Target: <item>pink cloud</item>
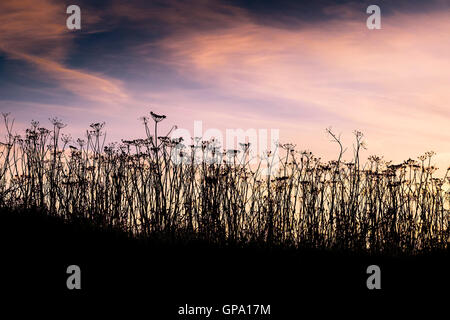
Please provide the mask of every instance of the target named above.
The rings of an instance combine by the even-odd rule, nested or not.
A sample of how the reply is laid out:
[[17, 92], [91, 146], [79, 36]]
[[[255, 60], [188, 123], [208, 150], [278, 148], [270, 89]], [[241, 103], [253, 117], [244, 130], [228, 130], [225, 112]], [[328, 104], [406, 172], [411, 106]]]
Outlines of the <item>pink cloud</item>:
[[[47, 78], [58, 82], [60, 86], [76, 95], [89, 100], [100, 102], [118, 103], [127, 97], [120, 81], [98, 74], [83, 70], [73, 69], [65, 65], [63, 61], [67, 57], [72, 46], [73, 33], [68, 30], [65, 23], [67, 16], [64, 6], [54, 1], [46, 0], [37, 2], [30, 0], [5, 0], [0, 3], [0, 19], [2, 23], [0, 30], [0, 50], [6, 53], [10, 58], [19, 59], [30, 63], [39, 70], [44, 72]], [[99, 19], [95, 14], [86, 15], [82, 22], [90, 25]]]
[[[236, 99], [246, 101], [228, 108], [237, 118], [244, 116], [250, 104], [248, 100], [286, 101], [300, 109], [313, 104], [317, 109], [347, 120], [338, 123], [340, 131], [350, 132], [357, 127], [365, 132], [369, 138], [370, 152], [384, 154], [397, 160], [418, 154], [429, 149], [446, 154], [450, 142], [450, 134], [446, 128], [450, 120], [449, 59], [444, 53], [450, 51], [450, 42], [445, 40], [450, 32], [449, 12], [437, 12], [432, 14], [394, 15], [384, 19], [382, 30], [367, 30], [364, 21], [349, 20], [335, 21], [313, 25], [296, 30], [288, 30], [253, 24], [248, 22], [217, 30], [204, 30], [167, 38], [159, 44], [170, 58], [168, 63], [181, 74], [207, 86], [212, 90], [228, 94]], [[302, 141], [302, 127], [315, 127], [319, 133], [331, 123], [310, 124], [299, 118], [286, 117], [280, 127], [291, 139]], [[203, 104], [199, 101], [196, 110], [209, 114], [214, 107], [211, 103]], [[292, 126], [297, 126], [298, 130], [291, 130]], [[314, 142], [323, 143], [317, 137]], [[263, 114], [254, 118], [264, 118]]]
[[[28, 10], [31, 6], [35, 7], [34, 1], [6, 1], [0, 2], [0, 16], [4, 27], [0, 31], [0, 49], [12, 57], [26, 61], [75, 95], [91, 101], [85, 104], [114, 118], [107, 128], [111, 131], [127, 128], [126, 134], [138, 135], [143, 131], [138, 126], [137, 117], [152, 110], [169, 115], [167, 121], [188, 127], [196, 120], [204, 120], [205, 127], [228, 128], [279, 128], [283, 142], [292, 141], [302, 148], [308, 148], [325, 157], [333, 157], [336, 151], [324, 134], [324, 128], [331, 125], [339, 132], [344, 132], [344, 142], [351, 148], [351, 132], [357, 128], [366, 133], [369, 146], [368, 154], [385, 154], [387, 159], [402, 160], [432, 149], [440, 155], [439, 167], [448, 167], [450, 138], [447, 128], [450, 120], [449, 60], [445, 53], [450, 52], [450, 21], [448, 12], [420, 13], [406, 15], [398, 14], [382, 19], [382, 30], [367, 30], [364, 19], [351, 8], [339, 6], [326, 8], [325, 13], [338, 18], [293, 29], [286, 29], [254, 23], [243, 10], [225, 5], [219, 8], [206, 1], [191, 8], [183, 1], [171, 1], [171, 10], [147, 12], [118, 1], [102, 16], [94, 12], [90, 17], [92, 23], [103, 21], [105, 25], [125, 16], [144, 27], [154, 20], [171, 24], [172, 28], [167, 37], [158, 42], [145, 43], [130, 50], [130, 55], [137, 58], [133, 68], [150, 72], [154, 62], [173, 68], [184, 79], [200, 85], [194, 88], [172, 85], [155, 90], [150, 83], [146, 89], [125, 88], [123, 81], [97, 73], [70, 68], [64, 62], [71, 47], [73, 34], [65, 28], [65, 11], [53, 1], [42, 1], [36, 10]], [[161, 56], [153, 57], [148, 50], [162, 51]], [[314, 114], [314, 120], [303, 115]], [[271, 111], [267, 107], [270, 103], [274, 106]]]

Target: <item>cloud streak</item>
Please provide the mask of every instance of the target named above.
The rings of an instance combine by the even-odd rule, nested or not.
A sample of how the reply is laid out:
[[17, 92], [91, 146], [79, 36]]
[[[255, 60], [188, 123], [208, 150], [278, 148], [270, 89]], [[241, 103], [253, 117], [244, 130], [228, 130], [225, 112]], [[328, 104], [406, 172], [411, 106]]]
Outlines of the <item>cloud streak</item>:
[[70, 67], [64, 63], [73, 48], [73, 33], [69, 32], [65, 25], [66, 14], [63, 6], [47, 0], [41, 1], [37, 4], [33, 1], [26, 0], [18, 1], [5, 0], [0, 3], [0, 18], [2, 25], [0, 32], [0, 50], [7, 54], [10, 59], [18, 59], [29, 63], [40, 71], [45, 73], [47, 78], [53, 81], [64, 89], [79, 97], [98, 102], [118, 103], [127, 97], [121, 86], [121, 82], [103, 75]]
[[104, 1], [99, 5], [82, 1], [83, 33], [69, 32], [65, 27], [65, 8], [50, 0], [41, 1], [39, 7], [29, 0], [13, 1], [7, 0], [0, 3], [0, 19], [6, 22], [0, 33], [0, 49], [8, 58], [26, 62], [27, 68], [37, 70], [41, 73], [37, 80], [51, 82], [53, 86], [40, 89], [73, 99], [54, 104], [67, 109], [67, 116], [80, 122], [80, 117], [74, 117], [72, 107], [93, 108], [110, 119], [109, 131], [127, 129], [126, 133], [134, 136], [143, 131], [134, 125], [138, 116], [151, 110], [167, 114], [170, 120], [189, 129], [194, 120], [203, 120], [206, 127], [277, 128], [281, 130], [281, 138], [330, 158], [335, 151], [323, 133], [325, 127], [332, 126], [338, 131], [347, 133], [344, 138], [347, 145], [351, 146], [350, 133], [355, 129], [361, 129], [367, 136], [370, 154], [385, 154], [395, 160], [413, 157], [429, 149], [444, 155], [440, 167], [446, 166], [450, 136], [446, 128], [450, 120], [449, 60], [445, 53], [450, 52], [450, 9], [443, 1], [417, 2], [398, 1], [394, 3], [382, 1], [382, 30], [367, 30], [365, 23], [367, 16], [363, 2], [347, 1], [282, 1], [277, 4], [269, 1], [250, 3], [243, 1]]
[[[350, 18], [345, 21], [330, 21], [297, 30], [289, 30], [246, 22], [226, 28], [185, 33], [164, 39], [157, 45], [168, 56], [167, 63], [181, 75], [202, 85], [209, 92], [221, 93], [241, 102], [226, 108], [238, 118], [248, 119], [251, 112], [254, 118], [279, 120], [282, 129], [287, 127], [285, 138], [301, 142], [303, 134], [292, 131], [293, 126], [319, 129], [332, 124], [349, 133], [356, 128], [364, 130], [373, 142], [371, 152], [388, 154], [395, 159], [416, 155], [430, 148], [445, 154], [450, 143], [450, 134], [444, 128], [448, 125], [450, 117], [449, 60], [443, 53], [450, 52], [450, 43], [447, 36], [450, 31], [449, 11], [437, 12], [430, 13], [393, 14], [383, 20], [383, 30], [369, 31], [365, 26], [365, 21], [355, 20], [356, 14], [344, 13]], [[214, 105], [210, 102], [201, 104], [200, 100], [195, 112], [206, 115], [213, 113]], [[274, 108], [261, 108], [261, 101], [274, 102]], [[305, 111], [315, 119], [300, 116], [299, 110]], [[326, 123], [319, 120], [325, 114]], [[318, 144], [323, 143], [316, 138]]]

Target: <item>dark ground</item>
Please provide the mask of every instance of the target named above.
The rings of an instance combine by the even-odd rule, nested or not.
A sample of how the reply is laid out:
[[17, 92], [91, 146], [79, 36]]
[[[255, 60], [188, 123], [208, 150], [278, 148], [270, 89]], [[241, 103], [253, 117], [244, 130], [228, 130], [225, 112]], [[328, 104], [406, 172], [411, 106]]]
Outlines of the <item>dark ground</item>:
[[[389, 305], [394, 306], [402, 313], [402, 309], [430, 308], [435, 309], [446, 308], [438, 302], [449, 297], [449, 265], [448, 252], [440, 252], [424, 256], [408, 257], [374, 257], [347, 253], [254, 248], [218, 247], [208, 245], [200, 241], [187, 243], [170, 243], [161, 240], [139, 241], [130, 239], [120, 232], [102, 231], [82, 222], [67, 224], [58, 219], [33, 212], [12, 212], [3, 210], [0, 214], [1, 259], [2, 291], [2, 308], [8, 305], [8, 300], [19, 302], [24, 306], [29, 302], [43, 301], [42, 308], [51, 310], [56, 305], [81, 310], [88, 305], [111, 310], [143, 311], [148, 319], [206, 319], [199, 316], [177, 317], [178, 307], [186, 305], [220, 307], [224, 304], [271, 304], [271, 316], [252, 317], [258, 319], [301, 319], [308, 309], [318, 315], [342, 313], [347, 314], [356, 313], [356, 306], [363, 306], [366, 310], [359, 316], [381, 310]], [[73, 263], [81, 267], [82, 290], [68, 290], [66, 286], [66, 268]], [[366, 267], [372, 264], [380, 265], [381, 271], [381, 290], [368, 290], [366, 286]], [[225, 319], [251, 319], [249, 316], [227, 315]], [[209, 317], [217, 319], [217, 315]]]

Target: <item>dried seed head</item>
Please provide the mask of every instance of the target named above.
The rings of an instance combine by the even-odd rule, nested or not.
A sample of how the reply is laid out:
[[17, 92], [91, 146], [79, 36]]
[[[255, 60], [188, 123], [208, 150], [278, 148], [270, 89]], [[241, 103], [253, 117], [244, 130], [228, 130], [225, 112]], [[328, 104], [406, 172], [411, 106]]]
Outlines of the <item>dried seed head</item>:
[[160, 115], [156, 114], [151, 111], [151, 113], [150, 111], [151, 116], [156, 123], [157, 123], [165, 119], [167, 117], [164, 115]]

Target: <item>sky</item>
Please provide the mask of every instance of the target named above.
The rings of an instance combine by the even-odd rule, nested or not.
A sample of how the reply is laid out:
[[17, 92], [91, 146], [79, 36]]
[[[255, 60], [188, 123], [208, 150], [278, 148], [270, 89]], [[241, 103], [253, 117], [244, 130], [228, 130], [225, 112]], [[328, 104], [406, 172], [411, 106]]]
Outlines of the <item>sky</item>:
[[[363, 131], [367, 147], [362, 158], [375, 154], [396, 162], [416, 157], [433, 149], [437, 154], [434, 162], [443, 174], [450, 164], [450, 0], [347, 1], [343, 0], [305, 1], [272, 1], [166, 0], [106, 1], [2, 0], [0, 4], [0, 112], [9, 112], [16, 120], [15, 128], [19, 133], [32, 119], [40, 121], [42, 125], [50, 127], [49, 119], [56, 116], [69, 125], [64, 130], [75, 138], [82, 137], [90, 123], [105, 121], [108, 141], [144, 137], [145, 131], [138, 118], [153, 112], [166, 115], [162, 128], [167, 131], [173, 125], [193, 131], [194, 120], [202, 121], [203, 128], [232, 129], [278, 129], [281, 143], [293, 143], [301, 150], [309, 150], [326, 160], [336, 158], [338, 149], [324, 130], [330, 126], [341, 137], [347, 149], [346, 158], [352, 159], [353, 130]], [[74, 3], [81, 8], [81, 30], [68, 30], [66, 8]], [[381, 29], [368, 30], [366, 8], [373, 3], [381, 8]]]

